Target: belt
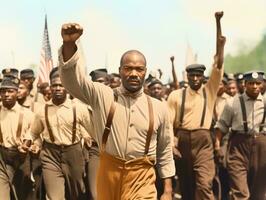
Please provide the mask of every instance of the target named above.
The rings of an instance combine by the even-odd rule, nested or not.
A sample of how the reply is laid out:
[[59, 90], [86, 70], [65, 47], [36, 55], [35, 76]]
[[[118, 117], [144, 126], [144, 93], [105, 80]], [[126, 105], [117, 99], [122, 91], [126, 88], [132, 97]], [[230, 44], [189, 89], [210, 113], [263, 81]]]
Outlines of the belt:
[[43, 144], [44, 147], [49, 148], [50, 148], [58, 150], [68, 150], [73, 149], [79, 146], [81, 147], [81, 142], [73, 143], [75, 144], [65, 145], [59, 145], [52, 143], [51, 143], [44, 141]]
[[7, 152], [19, 152], [17, 147], [8, 147], [8, 148], [1, 145], [0, 146], [0, 150], [3, 150]]
[[266, 132], [259, 132], [261, 133], [255, 132], [246, 132], [248, 133], [240, 131], [235, 131], [233, 130], [231, 131], [233, 136], [233, 134], [241, 135], [249, 137], [256, 138], [262, 136], [266, 136]]

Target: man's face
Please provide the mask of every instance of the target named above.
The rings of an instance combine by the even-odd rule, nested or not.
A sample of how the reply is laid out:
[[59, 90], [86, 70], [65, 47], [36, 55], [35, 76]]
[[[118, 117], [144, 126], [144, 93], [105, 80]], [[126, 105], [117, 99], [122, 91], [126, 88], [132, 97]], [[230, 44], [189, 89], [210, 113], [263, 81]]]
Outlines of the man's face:
[[29, 88], [32, 88], [34, 80], [34, 78], [21, 78], [20, 82], [24, 84]]
[[52, 96], [50, 87], [49, 86], [47, 87], [44, 89], [43, 89], [42, 93], [44, 97], [45, 101], [49, 101], [51, 99], [51, 95]]
[[2, 88], [0, 91], [0, 93], [2, 101], [3, 106], [10, 109], [11, 108], [15, 105], [17, 98], [17, 93], [18, 93], [16, 89], [6, 88]]
[[116, 88], [120, 86], [121, 84], [121, 79], [118, 77], [113, 77], [110, 79], [110, 84], [108, 85], [112, 88]]
[[239, 93], [243, 94], [242, 93], [244, 92], [245, 88], [245, 81], [243, 80], [239, 80], [241, 81], [237, 81], [237, 85]]
[[18, 90], [17, 98], [20, 99], [22, 99], [28, 96], [29, 92], [28, 87], [27, 89], [26, 85], [22, 84], [20, 84]]
[[253, 99], [256, 99], [260, 92], [261, 92], [262, 82], [263, 81], [246, 81], [245, 85], [246, 89], [246, 91], [247, 95]]
[[66, 95], [67, 93], [61, 82], [60, 77], [54, 77], [56, 78], [52, 78], [51, 83], [51, 87], [50, 85], [51, 89], [52, 99], [56, 101], [61, 101], [65, 99], [66, 99]]
[[153, 97], [157, 99], [161, 100], [161, 99], [163, 96], [163, 88], [161, 84], [157, 83], [158, 84], [155, 84], [149, 87], [149, 94]]
[[128, 90], [130, 92], [134, 92], [139, 91], [142, 87], [144, 83], [144, 80], [146, 72], [146, 63], [143, 57], [143, 56], [140, 55], [136, 53], [132, 53], [125, 55], [125, 56], [122, 63], [121, 62], [122, 66], [119, 68], [119, 72], [121, 77], [122, 83], [126, 90]]
[[232, 97], [236, 95], [238, 91], [237, 86], [235, 81], [232, 81], [228, 83], [227, 90], [228, 95], [232, 96]]
[[201, 86], [204, 80], [204, 78], [203, 73], [199, 72], [190, 72], [187, 74], [188, 82], [188, 83], [191, 88], [192, 89], [198, 91], [196, 90], [200, 89]]

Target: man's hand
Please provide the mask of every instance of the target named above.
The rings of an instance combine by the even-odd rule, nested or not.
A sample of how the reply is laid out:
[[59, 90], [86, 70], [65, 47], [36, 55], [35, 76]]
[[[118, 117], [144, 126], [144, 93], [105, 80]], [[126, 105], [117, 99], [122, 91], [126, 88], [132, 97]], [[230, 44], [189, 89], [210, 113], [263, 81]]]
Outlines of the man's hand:
[[221, 166], [223, 165], [224, 158], [224, 154], [221, 148], [217, 149], [215, 149], [214, 152], [214, 157], [215, 163]]
[[40, 150], [40, 149], [39, 145], [35, 144], [33, 144], [32, 146], [31, 144], [30, 151], [34, 154], [38, 154]]
[[83, 33], [83, 29], [79, 24], [75, 23], [67, 23], [62, 25], [61, 34], [64, 43], [75, 43], [79, 38], [82, 34]]
[[27, 153], [29, 150], [30, 144], [31, 146], [31, 141], [29, 140], [24, 140], [23, 143], [21, 143], [18, 147], [19, 152], [23, 153]]
[[170, 59], [172, 63], [174, 60], [174, 56], [171, 56]]
[[83, 29], [79, 24], [73, 23], [70, 23], [62, 25], [61, 34], [61, 35], [63, 39], [63, 49], [62, 47], [63, 58], [64, 62], [68, 61], [74, 54], [77, 50], [77, 47], [75, 43], [83, 33]]
[[160, 200], [172, 200], [172, 192], [164, 192], [160, 198]]

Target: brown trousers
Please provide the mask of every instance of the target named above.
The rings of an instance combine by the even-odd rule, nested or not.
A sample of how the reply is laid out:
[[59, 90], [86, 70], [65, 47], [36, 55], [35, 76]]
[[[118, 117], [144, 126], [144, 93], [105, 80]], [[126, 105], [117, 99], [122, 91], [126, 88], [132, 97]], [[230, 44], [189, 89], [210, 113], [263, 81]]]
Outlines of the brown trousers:
[[230, 187], [232, 196], [232, 200], [249, 200], [247, 199], [256, 200], [262, 200], [266, 199], [266, 156], [266, 136], [262, 135], [255, 138], [255, 137], [250, 136], [242, 134], [238, 134], [234, 133], [231, 137], [229, 141], [229, 149], [227, 161], [227, 166], [229, 174], [230, 180]]
[[40, 155], [42, 165], [43, 177], [46, 190], [47, 198], [50, 200], [58, 200], [62, 199], [73, 200], [82, 199], [85, 192], [85, 186], [83, 180], [83, 176], [85, 168], [85, 162], [83, 156], [81, 144], [79, 143], [69, 146], [62, 147], [57, 145], [44, 142], [43, 148]]
[[209, 130], [200, 130], [202, 129], [190, 131], [188, 130], [179, 129], [177, 133], [178, 139], [178, 150], [180, 151], [182, 158], [176, 160], [177, 175], [178, 175], [180, 181], [180, 185], [182, 200], [213, 200], [214, 198], [212, 190], [212, 183], [215, 173], [215, 168], [213, 150], [213, 145]]
[[144, 200], [142, 199], [150, 200], [156, 200], [156, 195], [155, 181], [156, 177], [154, 167], [154, 162], [150, 158], [146, 156], [132, 160], [128, 161], [115, 157], [104, 151], [100, 153], [100, 161], [98, 170], [97, 183], [97, 200]]

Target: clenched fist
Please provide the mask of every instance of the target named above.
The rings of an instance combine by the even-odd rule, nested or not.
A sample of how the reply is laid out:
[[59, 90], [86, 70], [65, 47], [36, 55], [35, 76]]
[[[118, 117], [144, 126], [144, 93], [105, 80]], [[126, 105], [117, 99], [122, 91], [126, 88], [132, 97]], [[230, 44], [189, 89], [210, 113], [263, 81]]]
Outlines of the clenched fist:
[[66, 23], [68, 24], [63, 24], [61, 30], [61, 35], [63, 39], [63, 42], [66, 43], [75, 43], [79, 38], [82, 34], [83, 33], [83, 29], [79, 24], [75, 23]]

